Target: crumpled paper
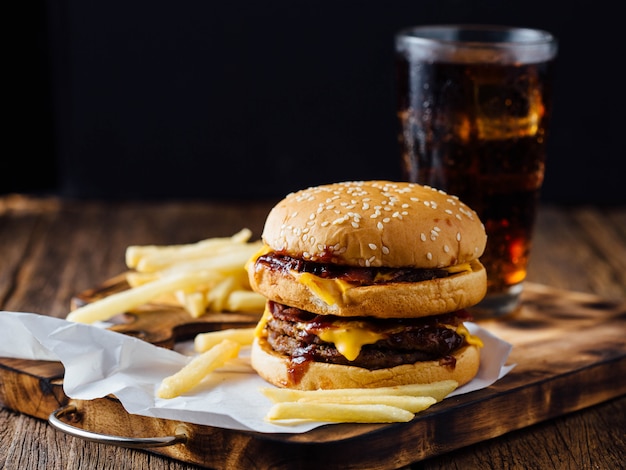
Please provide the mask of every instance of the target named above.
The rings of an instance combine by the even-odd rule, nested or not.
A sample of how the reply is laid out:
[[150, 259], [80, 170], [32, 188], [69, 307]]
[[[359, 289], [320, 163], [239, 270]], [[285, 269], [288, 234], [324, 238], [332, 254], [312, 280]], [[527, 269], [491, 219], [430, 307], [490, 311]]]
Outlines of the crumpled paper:
[[[222, 428], [270, 433], [302, 433], [327, 423], [317, 422], [303, 422], [287, 425], [267, 422], [264, 418], [272, 403], [258, 389], [270, 386], [254, 372], [249, 363], [249, 348], [243, 348], [239, 358], [213, 373], [191, 392], [172, 399], [160, 399], [155, 394], [163, 378], [175, 373], [191, 360], [191, 355], [158, 347], [133, 337], [92, 325], [81, 324], [39, 314], [1, 311], [0, 316], [0, 356], [25, 359], [59, 361], [63, 363], [65, 370], [63, 387], [66, 395], [72, 399], [89, 400], [99, 398], [112, 394], [119, 399], [126, 411], [132, 414], [175, 420]], [[471, 333], [480, 337], [484, 343], [481, 353], [481, 365], [477, 376], [469, 383], [455, 390], [450, 396], [462, 394], [487, 387], [508, 373], [515, 365], [505, 365], [513, 345], [498, 338], [474, 323], [465, 323]]]

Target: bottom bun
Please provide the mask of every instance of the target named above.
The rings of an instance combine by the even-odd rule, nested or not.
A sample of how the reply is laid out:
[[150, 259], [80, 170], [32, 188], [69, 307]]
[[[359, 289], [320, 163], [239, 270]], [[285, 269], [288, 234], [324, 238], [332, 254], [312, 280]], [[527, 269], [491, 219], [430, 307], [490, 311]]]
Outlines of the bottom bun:
[[303, 390], [350, 388], [370, 388], [422, 383], [430, 383], [445, 380], [456, 380], [460, 386], [470, 381], [476, 376], [480, 363], [480, 352], [478, 347], [469, 345], [458, 350], [454, 355], [457, 363], [454, 367], [441, 365], [438, 360], [417, 362], [413, 364], [402, 365], [391, 368], [372, 370], [352, 366], [314, 362], [309, 362], [305, 364], [301, 374], [296, 373], [301, 380], [293, 381], [291, 372], [294, 368], [289, 358], [274, 351], [263, 338], [255, 338], [251, 351], [251, 364], [260, 376], [268, 382], [279, 387]]

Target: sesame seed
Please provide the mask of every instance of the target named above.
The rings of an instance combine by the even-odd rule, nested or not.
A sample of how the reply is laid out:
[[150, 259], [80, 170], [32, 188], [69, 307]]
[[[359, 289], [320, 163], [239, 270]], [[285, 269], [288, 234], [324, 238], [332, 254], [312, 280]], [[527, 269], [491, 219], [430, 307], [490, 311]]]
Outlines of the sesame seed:
[[432, 260], [433, 256], [431, 252], [428, 252], [426, 255], [426, 256], [428, 260]]
[[377, 249], [377, 245], [373, 243], [369, 243], [368, 245], [371, 250], [375, 250]]
[[422, 241], [426, 241], [426, 235], [423, 233], [420, 234], [420, 238]]
[[447, 244], [443, 246], [445, 247], [443, 248], [445, 253], [449, 253], [450, 249], [448, 245]]
[[388, 255], [390, 251], [388, 247], [383, 245], [382, 248], [382, 253], [386, 255], [387, 253]]
[[383, 230], [384, 226], [382, 222], [378, 222], [377, 225], [377, 227], [379, 230]]
[[461, 239], [461, 233], [459, 232], [458, 231], [456, 235], [456, 239], [459, 243]]

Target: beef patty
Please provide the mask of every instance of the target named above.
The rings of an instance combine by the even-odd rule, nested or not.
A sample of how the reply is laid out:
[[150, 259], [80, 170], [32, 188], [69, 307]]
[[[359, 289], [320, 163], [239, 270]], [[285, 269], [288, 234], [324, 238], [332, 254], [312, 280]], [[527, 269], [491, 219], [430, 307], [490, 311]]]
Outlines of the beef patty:
[[[275, 302], [270, 301], [267, 306], [272, 314], [266, 325], [268, 342], [275, 351], [296, 359], [362, 367], [371, 370], [386, 368], [423, 361], [438, 360], [445, 364], [454, 365], [454, 359], [451, 354], [465, 344], [465, 338], [444, 325], [456, 326], [472, 318], [465, 310], [447, 314], [420, 318], [386, 319], [367, 317], [341, 317], [330, 315], [319, 315]], [[344, 327], [347, 322], [358, 322], [359, 326], [382, 334], [383, 338], [372, 344], [364, 345], [356, 359], [350, 362], [338, 351], [333, 343], [323, 341], [317, 334], [321, 331], [332, 326], [339, 321]]]

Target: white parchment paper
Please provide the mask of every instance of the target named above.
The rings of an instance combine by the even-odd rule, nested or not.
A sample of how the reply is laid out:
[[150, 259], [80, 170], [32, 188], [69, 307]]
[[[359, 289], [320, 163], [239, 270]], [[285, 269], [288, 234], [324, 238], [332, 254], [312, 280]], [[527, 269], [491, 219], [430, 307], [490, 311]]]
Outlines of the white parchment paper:
[[[190, 355], [161, 348], [135, 338], [96, 326], [81, 324], [38, 314], [1, 311], [0, 316], [0, 356], [36, 360], [61, 361], [65, 367], [64, 392], [70, 398], [86, 400], [115, 395], [129, 413], [224, 428], [269, 433], [295, 433], [304, 432], [326, 423], [310, 422], [293, 425], [284, 425], [267, 422], [264, 417], [271, 405], [270, 401], [259, 392], [259, 388], [270, 386], [254, 372], [249, 363], [249, 350], [245, 347], [238, 358], [209, 376], [202, 384], [186, 395], [167, 400], [158, 398], [156, 392], [163, 378], [173, 374], [190, 361]], [[508, 373], [515, 366], [505, 364], [513, 346], [473, 323], [465, 323], [471, 333], [480, 337], [484, 343], [481, 353], [481, 366], [476, 378], [453, 392], [450, 396], [458, 395], [487, 387]]]

